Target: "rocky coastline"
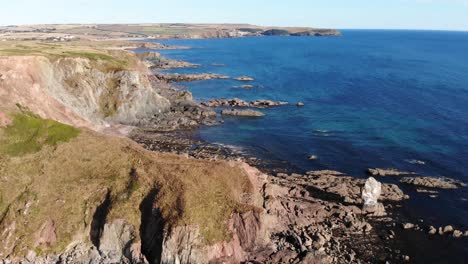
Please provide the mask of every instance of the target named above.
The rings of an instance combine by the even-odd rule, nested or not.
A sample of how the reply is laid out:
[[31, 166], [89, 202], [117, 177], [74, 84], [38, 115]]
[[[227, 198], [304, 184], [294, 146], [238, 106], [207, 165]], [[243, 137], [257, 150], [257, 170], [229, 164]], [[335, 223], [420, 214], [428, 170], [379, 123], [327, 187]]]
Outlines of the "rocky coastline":
[[[317, 258], [317, 252], [326, 253], [319, 258], [322, 263], [377, 263], [375, 254], [379, 254], [378, 263], [392, 263], [413, 262], [411, 250], [405, 251], [400, 245], [407, 242], [398, 242], [409, 237], [405, 232], [414, 230], [431, 235], [435, 234], [446, 235], [445, 240], [456, 238], [462, 238], [467, 235], [466, 231], [449, 228], [443, 226], [438, 228], [431, 225], [411, 224], [410, 229], [405, 221], [405, 217], [401, 217], [398, 212], [402, 206], [401, 202], [410, 199], [396, 184], [383, 184], [380, 198], [385, 205], [370, 209], [363, 206], [362, 191], [366, 181], [344, 175], [343, 173], [331, 171], [314, 171], [301, 174], [294, 173], [295, 169], [283, 171], [284, 165], [261, 160], [245, 153], [233, 151], [226, 147], [199, 142], [203, 147], [196, 151], [180, 150], [176, 152], [199, 158], [216, 159], [230, 159], [241, 160], [259, 168], [268, 175], [275, 175], [270, 177], [271, 184], [278, 184], [282, 186], [291, 186], [287, 195], [279, 195], [280, 199], [290, 199], [296, 202], [303, 201], [294, 208], [307, 208], [315, 203], [303, 198], [311, 196], [330, 206], [337, 208], [339, 216], [351, 212], [351, 217], [341, 219], [334, 214], [328, 214], [320, 212], [326, 215], [322, 220], [326, 221], [325, 228], [308, 226], [295, 226], [288, 223], [288, 230], [284, 232], [289, 238], [278, 238], [296, 242], [285, 246], [282, 242], [274, 241], [296, 252], [279, 259], [260, 259], [268, 263], [284, 262], [295, 263], [314, 263], [312, 259]], [[398, 176], [408, 176], [401, 178], [400, 182], [421, 187], [449, 189], [464, 186], [464, 184], [450, 179], [438, 179], [431, 177], [419, 177], [413, 172], [406, 172], [391, 168], [387, 169], [374, 168], [367, 171], [370, 175], [379, 177]], [[248, 102], [234, 97], [233, 99], [215, 99], [199, 104], [209, 108], [229, 108], [224, 112], [231, 112], [238, 108], [266, 108], [284, 105], [288, 103], [263, 100]], [[333, 234], [337, 231], [333, 228], [340, 229], [346, 238], [336, 238]], [[309, 218], [295, 211], [294, 214], [297, 219]], [[245, 77], [238, 77], [238, 81], [249, 81], [253, 79]], [[428, 238], [414, 235], [426, 243]], [[313, 257], [309, 254], [304, 254], [304, 250], [308, 252], [315, 252]], [[421, 165], [422, 161], [410, 161]], [[290, 193], [296, 193], [301, 195], [295, 197]], [[420, 191], [431, 191], [427, 189], [416, 189]], [[269, 212], [277, 209], [265, 208]], [[147, 145], [136, 138], [137, 142]], [[326, 226], [333, 226], [329, 230]], [[344, 250], [343, 246], [351, 251]], [[303, 106], [302, 102], [297, 106]], [[312, 238], [309, 242], [308, 237]]]
[[[261, 117], [271, 107], [279, 107], [288, 103], [260, 99], [250, 102], [238, 98], [197, 103], [189, 91], [172, 87], [171, 83], [231, 77], [214, 74], [183, 74], [150, 73], [138, 62], [138, 72], [94, 74], [107, 83], [117, 80], [113, 85], [125, 91], [121, 97], [95, 106], [97, 110], [104, 106], [105, 114], [113, 114], [103, 118], [83, 109], [81, 115], [88, 117], [82, 120], [67, 112], [67, 116], [59, 116], [63, 122], [94, 128], [107, 135], [116, 134], [125, 139], [107, 137], [84, 131], [85, 136], [94, 140], [91, 149], [112, 145], [118, 155], [108, 158], [96, 149], [94, 155], [104, 162], [125, 155], [131, 160], [123, 189], [114, 197], [110, 187], [92, 189], [100, 194], [96, 208], [86, 208], [84, 232], [62, 252], [46, 254], [28, 249], [23, 258], [11, 255], [1, 256], [0, 263], [178, 263], [412, 263], [415, 256], [398, 242], [418, 231], [417, 236], [437, 236], [449, 245], [453, 239], [466, 239], [468, 233], [450, 225], [436, 227], [420, 223], [414, 224], [398, 216], [398, 211], [410, 197], [397, 185], [377, 181], [386, 176], [412, 175], [395, 169], [373, 169], [368, 172], [377, 178], [359, 179], [338, 171], [326, 170], [304, 172], [277, 161], [262, 160], [234, 147], [205, 142], [192, 135], [192, 130], [204, 125], [221, 125], [223, 114], [236, 117], [249, 116]], [[226, 180], [242, 175], [248, 178], [248, 191], [235, 189], [239, 184], [243, 189], [245, 184], [227, 182], [219, 188], [232, 188], [239, 205], [227, 217], [225, 224], [229, 235], [223, 240], [207, 243], [203, 229], [187, 220], [171, 227], [165, 214], [180, 219], [183, 197], [170, 197], [165, 201], [176, 205], [169, 213], [158, 203], [168, 190], [177, 191], [167, 177], [174, 171], [185, 176], [193, 174], [192, 167], [204, 178], [227, 176]], [[7, 247], [15, 244], [9, 239], [14, 236], [16, 227], [15, 215], [28, 215], [36, 200], [28, 197], [25, 201], [21, 200], [1, 222], [5, 232], [0, 238], [5, 238]], [[196, 66], [186, 62], [174, 61], [149, 51], [137, 56], [148, 66], [154, 69], [164, 69]], [[57, 240], [60, 234], [54, 221], [44, 221], [34, 238], [34, 243], [46, 249]], [[431, 188], [461, 187], [462, 183], [446, 180], [439, 182], [411, 177], [400, 179], [405, 183]], [[130, 210], [138, 211], [139, 228], [118, 217], [111, 221], [104, 216], [120, 207], [120, 213]], [[207, 186], [190, 197], [197, 198], [198, 193], [213, 193], [214, 199], [220, 195], [220, 190], [211, 190], [213, 182], [203, 182], [196, 177], [193, 182], [184, 183], [187, 189], [191, 184]], [[90, 82], [79, 78], [90, 74], [86, 72], [78, 78], [66, 78], [66, 88], [75, 93], [74, 86]], [[65, 67], [87, 68], [89, 62], [81, 60], [66, 63]], [[12, 121], [0, 112], [0, 127], [8, 127]], [[76, 101], [63, 97], [52, 101], [60, 108], [56, 101], [77, 105]], [[134, 101], [146, 101], [147, 107], [135, 109], [131, 106]], [[145, 187], [155, 176], [158, 182], [149, 192]], [[78, 141], [75, 146], [77, 152], [82, 152], [83, 144]], [[139, 204], [124, 204], [127, 200], [137, 199]], [[65, 66], [57, 64], [50, 67], [56, 71]], [[66, 202], [59, 199], [52, 201], [59, 206]], [[166, 186], [162, 194], [157, 191], [159, 185]], [[46, 152], [35, 158], [58, 154]], [[203, 210], [196, 210], [193, 217], [203, 214]], [[224, 108], [219, 116], [213, 108]], [[273, 30], [267, 34], [285, 34]], [[51, 110], [46, 108], [42, 113], [48, 115]], [[70, 162], [59, 154], [63, 163]], [[260, 113], [246, 108], [262, 109]], [[108, 97], [115, 99], [116, 95], [111, 92]], [[134, 90], [142, 86], [144, 92]], [[159, 179], [158, 172], [166, 176]], [[159, 107], [148, 109], [156, 103]], [[146, 192], [139, 193], [140, 188], [144, 188]], [[32, 110], [42, 109], [33, 105]], [[95, 120], [92, 127], [88, 120]], [[86, 243], [89, 235], [92, 243]], [[117, 103], [120, 108], [112, 109]], [[200, 201], [211, 205], [210, 201]], [[87, 204], [95, 201], [90, 198]]]
[[[444, 232], [445, 227], [436, 228], [430, 225], [413, 224], [409, 223], [397, 213], [402, 203], [410, 198], [396, 184], [382, 184], [382, 192], [379, 206], [365, 207], [362, 193], [366, 180], [348, 176], [343, 173], [334, 171], [312, 171], [298, 174], [296, 169], [286, 169], [286, 165], [278, 162], [261, 160], [246, 153], [224, 146], [216, 145], [194, 139], [190, 134], [182, 136], [177, 133], [164, 134], [141, 130], [132, 135], [133, 139], [148, 149], [185, 155], [190, 157], [212, 160], [240, 160], [258, 168], [267, 175], [263, 193], [264, 205], [268, 217], [276, 218], [275, 229], [270, 238], [276, 250], [249, 255], [247, 263], [413, 263], [412, 252], [401, 247], [401, 239], [407, 239], [408, 234], [401, 234], [415, 230], [422, 232], [418, 239], [426, 241], [427, 237], [421, 238], [422, 234], [435, 234], [444, 235], [445, 240], [467, 236], [467, 231], [451, 229]], [[220, 113], [224, 115], [243, 116], [240, 111], [249, 111], [245, 116], [262, 116], [263, 113], [240, 109], [247, 108], [265, 108], [281, 106], [288, 103], [263, 100], [248, 102], [238, 98], [231, 99], [215, 99], [200, 103], [200, 106], [208, 108], [227, 108]], [[454, 186], [463, 186], [462, 183], [446, 180], [434, 182], [433, 177], [422, 180], [416, 177], [404, 177], [399, 181], [409, 184], [433, 188], [450, 188]], [[368, 171], [370, 175], [378, 177], [393, 176], [412, 176], [414, 172], [375, 168]], [[210, 80], [201, 73], [200, 80]], [[246, 76], [238, 81], [251, 81]], [[174, 81], [187, 81], [183, 78]]]

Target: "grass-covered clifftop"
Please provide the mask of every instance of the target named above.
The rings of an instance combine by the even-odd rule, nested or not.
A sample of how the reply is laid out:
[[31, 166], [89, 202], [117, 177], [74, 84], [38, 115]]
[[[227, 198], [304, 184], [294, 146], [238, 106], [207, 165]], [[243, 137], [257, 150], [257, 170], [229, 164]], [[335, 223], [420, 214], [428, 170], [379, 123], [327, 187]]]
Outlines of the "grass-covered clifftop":
[[81, 58], [90, 60], [96, 67], [106, 72], [132, 69], [136, 67], [138, 61], [135, 57], [118, 50], [114, 50], [106, 49], [116, 43], [106, 42], [101, 43], [97, 42], [77, 42], [67, 43], [69, 42], [59, 43], [29, 41], [20, 42], [12, 41], [7, 41], [5, 42], [0, 42], [0, 56], [43, 56], [48, 58], [53, 61], [65, 58]]
[[247, 210], [247, 206], [241, 203], [241, 196], [252, 191], [252, 185], [245, 173], [239, 167], [223, 162], [211, 162], [149, 152], [130, 140], [103, 135], [84, 129], [79, 130], [26, 112], [7, 113], [10, 124], [0, 128], [0, 141], [2, 145], [0, 153], [0, 231], [0, 237], [3, 245], [0, 249], [0, 259], [9, 256], [23, 256], [31, 249], [40, 255], [63, 252], [71, 243], [85, 243], [92, 244], [102, 231], [103, 225], [117, 219], [123, 219], [134, 228], [134, 240], [139, 242], [145, 216], [145, 204], [150, 206], [150, 210], [160, 212], [160, 224], [165, 228], [181, 225], [195, 225], [199, 227], [206, 244], [229, 239], [226, 222], [232, 213]]

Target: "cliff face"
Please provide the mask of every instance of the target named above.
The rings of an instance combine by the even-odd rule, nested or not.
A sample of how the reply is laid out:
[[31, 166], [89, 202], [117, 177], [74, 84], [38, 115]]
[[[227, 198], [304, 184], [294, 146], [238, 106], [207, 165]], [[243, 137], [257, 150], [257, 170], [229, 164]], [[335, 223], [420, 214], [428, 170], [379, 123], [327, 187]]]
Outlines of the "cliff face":
[[110, 64], [103, 60], [97, 60], [75, 57], [52, 59], [42, 56], [9, 56], [0, 58], [0, 100], [3, 104], [2, 110], [14, 109], [16, 104], [27, 106], [32, 111], [44, 117], [56, 120], [70, 125], [97, 128], [116, 123], [134, 125], [143, 119], [168, 110], [170, 105], [169, 100], [159, 95], [152, 87], [148, 79], [148, 70], [141, 62], [134, 60], [133, 65], [124, 67]]

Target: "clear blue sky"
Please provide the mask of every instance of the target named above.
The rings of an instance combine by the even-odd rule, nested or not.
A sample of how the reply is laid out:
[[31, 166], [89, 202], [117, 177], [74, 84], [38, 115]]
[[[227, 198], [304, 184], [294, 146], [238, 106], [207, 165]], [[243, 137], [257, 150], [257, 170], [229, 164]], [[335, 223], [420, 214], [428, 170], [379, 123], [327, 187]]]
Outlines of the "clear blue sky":
[[433, 29], [468, 30], [468, 0], [237, 0], [233, 1], [219, 0], [0, 0], [0, 25], [19, 24], [81, 23], [133, 23], [156, 22], [229, 23], [248, 23], [262, 25], [287, 26], [303, 26], [341, 28], [414, 29]]

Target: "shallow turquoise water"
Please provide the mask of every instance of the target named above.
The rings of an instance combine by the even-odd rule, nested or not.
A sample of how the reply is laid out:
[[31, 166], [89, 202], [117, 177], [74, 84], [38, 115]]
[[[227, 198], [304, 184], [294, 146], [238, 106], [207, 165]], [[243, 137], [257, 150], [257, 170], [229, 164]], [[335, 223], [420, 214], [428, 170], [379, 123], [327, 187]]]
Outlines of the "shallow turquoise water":
[[[260, 157], [285, 161], [298, 170], [331, 169], [342, 171], [356, 177], [366, 177], [365, 170], [371, 167], [390, 167], [417, 172], [422, 175], [450, 177], [468, 181], [468, 33], [460, 32], [416, 31], [344, 31], [343, 37], [335, 38], [283, 37], [195, 40], [169, 40], [164, 43], [191, 46], [191, 50], [165, 50], [160, 52], [170, 57], [203, 65], [197, 69], [177, 69], [172, 72], [212, 72], [234, 76], [247, 75], [256, 78], [251, 84], [256, 88], [247, 90], [236, 87], [245, 84], [234, 80], [214, 80], [180, 84], [191, 90], [197, 100], [202, 101], [216, 98], [267, 99], [287, 101], [292, 105], [265, 110], [266, 117], [258, 119], [225, 118], [225, 125], [201, 128], [198, 135], [208, 141], [238, 146]], [[442, 191], [439, 198], [431, 199], [425, 194], [416, 194], [413, 187], [401, 186], [413, 198], [407, 202], [410, 213], [436, 224], [452, 224], [468, 229], [468, 190], [464, 188], [454, 191]], [[424, 160], [425, 165], [410, 164], [408, 160]], [[311, 153], [320, 157], [315, 161], [306, 160]], [[303, 101], [306, 105], [301, 108], [294, 106], [297, 101]], [[389, 182], [396, 182], [395, 178], [380, 179]], [[212, 66], [218, 62], [224, 67]]]

